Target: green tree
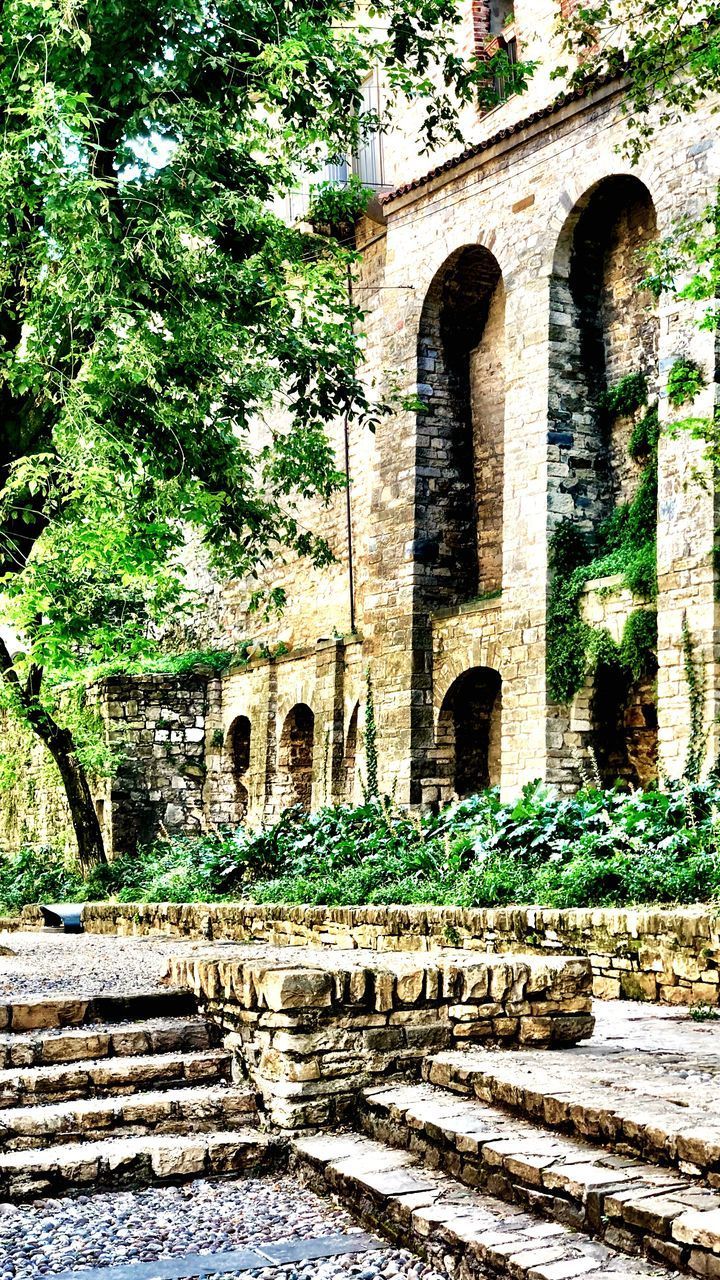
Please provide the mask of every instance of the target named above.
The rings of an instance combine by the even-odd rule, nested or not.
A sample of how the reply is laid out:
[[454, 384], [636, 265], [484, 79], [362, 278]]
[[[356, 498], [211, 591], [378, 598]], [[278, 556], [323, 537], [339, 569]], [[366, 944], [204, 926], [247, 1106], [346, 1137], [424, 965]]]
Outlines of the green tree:
[[[347, 413], [370, 426], [384, 409], [372, 403], [358, 376], [360, 312], [347, 306], [347, 250], [335, 241], [286, 226], [271, 210], [272, 200], [291, 189], [298, 166], [311, 172], [357, 144], [363, 130], [384, 123], [361, 114], [363, 80], [379, 65], [394, 96], [424, 101], [423, 146], [457, 132], [456, 106], [478, 94], [487, 102], [498, 68], [491, 62], [464, 66], [454, 50], [458, 13], [454, 0], [374, 0], [364, 26], [356, 26], [351, 0], [5, 0], [0, 11], [0, 588], [4, 605], [0, 665], [5, 702], [38, 735], [55, 759], [66, 790], [84, 868], [105, 857], [84, 766], [71, 730], [58, 714], [52, 688], [90, 663], [140, 650], [157, 624], [184, 604], [180, 551], [191, 528], [219, 570], [253, 576], [280, 544], [323, 564], [329, 549], [297, 521], [298, 498], [327, 499], [342, 481], [324, 428]], [[250, 425], [270, 403], [282, 404], [285, 424], [258, 444]]]
[[[573, 87], [580, 87], [599, 77], [623, 77], [625, 88], [623, 109], [628, 127], [626, 150], [636, 160], [658, 131], [690, 114], [702, 103], [716, 99], [720, 72], [720, 0], [634, 0], [581, 0], [570, 6], [562, 22], [565, 50], [574, 57], [570, 80]], [[568, 67], [560, 67], [554, 74], [565, 77]]]
[[[573, 70], [566, 66], [557, 69], [555, 75], [568, 78], [572, 87], [580, 88], [601, 76], [622, 79], [624, 89], [622, 107], [626, 125], [625, 140], [620, 149], [633, 161], [637, 161], [658, 132], [692, 114], [702, 105], [716, 113], [720, 107], [720, 0], [654, 0], [581, 0], [562, 22], [565, 52], [573, 55]], [[720, 202], [693, 218], [679, 219], [671, 235], [659, 240], [648, 252], [648, 283], [656, 294], [666, 290], [678, 298], [707, 303], [700, 322], [703, 327], [716, 329], [720, 318], [717, 301], [720, 284]], [[709, 434], [711, 453], [720, 458], [718, 424], [688, 419], [687, 425], [698, 434]], [[690, 397], [672, 403], [691, 403]]]

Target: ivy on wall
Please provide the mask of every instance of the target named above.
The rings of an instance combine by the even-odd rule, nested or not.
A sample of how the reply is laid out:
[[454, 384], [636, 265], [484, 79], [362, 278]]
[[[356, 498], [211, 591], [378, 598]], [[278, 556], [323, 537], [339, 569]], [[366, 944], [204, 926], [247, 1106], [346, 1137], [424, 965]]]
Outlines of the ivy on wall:
[[550, 542], [549, 562], [551, 574], [547, 616], [547, 675], [549, 696], [554, 703], [567, 704], [581, 688], [589, 671], [601, 664], [615, 665], [637, 679], [654, 669], [657, 646], [657, 617], [654, 608], [637, 610], [627, 620], [619, 645], [606, 629], [593, 628], [581, 617], [581, 601], [587, 582], [610, 576], [622, 575], [622, 584], [636, 596], [651, 603], [657, 595], [656, 548], [658, 406], [647, 404], [648, 389], [644, 375], [635, 373], [624, 378], [605, 395], [602, 408], [608, 420], [641, 413], [633, 429], [628, 447], [629, 456], [643, 467], [636, 493], [631, 502], [619, 504], [600, 528], [594, 546], [582, 529], [568, 519], [559, 525]]

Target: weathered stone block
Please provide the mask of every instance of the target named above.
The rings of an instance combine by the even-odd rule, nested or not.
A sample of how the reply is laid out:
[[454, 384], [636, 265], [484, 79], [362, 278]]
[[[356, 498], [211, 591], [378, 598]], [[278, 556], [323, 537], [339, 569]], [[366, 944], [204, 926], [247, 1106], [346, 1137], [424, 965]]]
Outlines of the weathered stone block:
[[326, 1008], [332, 1003], [332, 978], [330, 973], [317, 970], [298, 970], [270, 971], [264, 974], [260, 983], [260, 993], [268, 1008], [274, 1011], [301, 1008]]

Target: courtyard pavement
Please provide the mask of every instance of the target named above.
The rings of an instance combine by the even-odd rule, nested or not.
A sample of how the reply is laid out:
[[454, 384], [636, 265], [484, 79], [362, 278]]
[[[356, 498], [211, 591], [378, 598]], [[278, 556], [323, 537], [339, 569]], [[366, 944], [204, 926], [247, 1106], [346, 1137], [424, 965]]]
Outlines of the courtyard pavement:
[[[0, 1280], [28, 1280], [96, 1268], [109, 1268], [225, 1252], [268, 1244], [343, 1235], [361, 1230], [345, 1209], [301, 1186], [290, 1174], [217, 1181], [197, 1180], [179, 1187], [158, 1187], [134, 1192], [118, 1191], [40, 1201], [22, 1206], [0, 1204]], [[591, 1040], [559, 1055], [571, 1071], [592, 1071], [594, 1081], [606, 1063], [608, 1083], [625, 1080], [677, 1105], [701, 1086], [705, 1103], [720, 1106], [720, 1022], [692, 1020], [687, 1009], [600, 1000], [594, 1004], [598, 1024]], [[0, 1000], [63, 994], [88, 996], [160, 989], [170, 955], [193, 955], [207, 949], [207, 942], [168, 938], [132, 938], [31, 932], [0, 935], [0, 966]], [[255, 1270], [252, 1275], [273, 1280], [441, 1280], [425, 1262], [405, 1249], [383, 1247], [329, 1258]]]

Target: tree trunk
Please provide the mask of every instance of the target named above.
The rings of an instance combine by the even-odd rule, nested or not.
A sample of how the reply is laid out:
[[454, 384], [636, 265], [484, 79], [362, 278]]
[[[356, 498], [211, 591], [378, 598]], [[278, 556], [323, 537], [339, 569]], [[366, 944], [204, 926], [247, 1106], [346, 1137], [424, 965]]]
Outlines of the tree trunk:
[[45, 744], [55, 761], [63, 783], [77, 842], [79, 862], [84, 874], [96, 866], [107, 862], [102, 833], [85, 770], [77, 757], [72, 735], [69, 730], [60, 728], [42, 708], [39, 716], [44, 722], [42, 726], [33, 722], [33, 727]]
[[85, 769], [78, 758], [71, 731], [58, 725], [39, 699], [43, 673], [41, 668], [32, 663], [26, 682], [21, 681], [5, 641], [0, 635], [0, 676], [10, 688], [23, 719], [44, 744], [54, 759], [62, 780], [77, 842], [79, 860], [82, 871], [86, 873], [95, 866], [107, 863], [102, 834]]

